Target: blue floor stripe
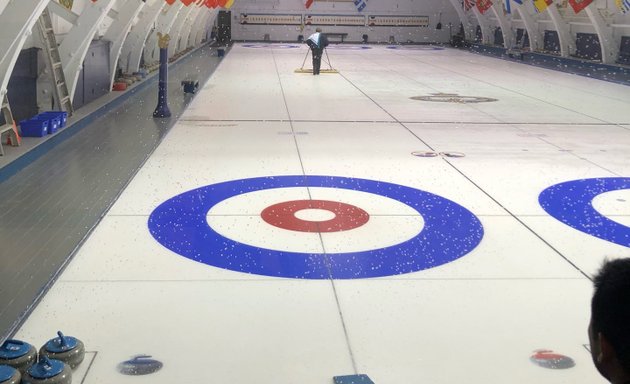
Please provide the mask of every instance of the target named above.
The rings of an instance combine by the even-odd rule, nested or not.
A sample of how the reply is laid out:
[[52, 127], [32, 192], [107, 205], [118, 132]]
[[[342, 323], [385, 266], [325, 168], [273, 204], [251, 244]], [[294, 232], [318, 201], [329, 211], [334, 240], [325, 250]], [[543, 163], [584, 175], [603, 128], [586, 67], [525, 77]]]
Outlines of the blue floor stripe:
[[468, 47], [471, 52], [518, 62], [542, 68], [549, 69], [615, 83], [623, 85], [630, 85], [630, 67], [619, 64], [619, 65], [604, 64], [599, 62], [589, 61], [571, 57], [569, 58], [534, 52], [522, 52], [521, 59], [510, 58], [506, 48], [476, 44], [472, 44]]
[[333, 377], [334, 384], [375, 384], [367, 375], [363, 374], [359, 374], [357, 375], [337, 376]]

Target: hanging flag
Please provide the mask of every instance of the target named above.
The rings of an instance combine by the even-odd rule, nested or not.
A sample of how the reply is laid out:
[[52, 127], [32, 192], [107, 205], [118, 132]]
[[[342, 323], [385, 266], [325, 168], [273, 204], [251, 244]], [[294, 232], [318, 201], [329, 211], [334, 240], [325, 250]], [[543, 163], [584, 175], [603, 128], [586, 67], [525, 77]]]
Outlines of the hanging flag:
[[312, 5], [314, 0], [305, 0], [305, 5], [306, 9], [309, 9], [311, 5]]
[[487, 10], [491, 8], [493, 3], [492, 2], [491, 0], [476, 0], [476, 4], [477, 8], [481, 14], [484, 14]]
[[185, 6], [189, 6], [194, 0], [181, 0], [181, 1]]
[[463, 0], [463, 9], [466, 11], [470, 11], [475, 5], [475, 0]]
[[205, 3], [205, 4], [207, 7], [212, 9], [217, 7], [218, 5], [218, 4], [217, 0], [206, 0]]
[[585, 8], [594, 1], [592, 0], [570, 0], [568, 1], [571, 6], [576, 14], [583, 10]]
[[367, 3], [368, 0], [354, 0], [354, 3], [357, 8], [358, 11], [360, 12], [366, 7]]
[[218, 5], [221, 7], [225, 7], [226, 3], [227, 5], [227, 0], [218, 0]]
[[226, 9], [230, 9], [232, 6], [235, 0], [227, 0], [225, 7]]
[[515, 3], [522, 5], [522, 0], [505, 0], [505, 10], [507, 14], [511, 14], [511, 2], [513, 1]]
[[547, 9], [552, 3], [552, 0], [533, 0], [534, 2], [535, 7], [536, 11], [540, 13]]
[[166, 3], [170, 5], [173, 5], [174, 4], [176, 0], [166, 0]]
[[630, 0], [615, 0], [615, 3], [622, 13], [626, 13], [630, 11]]

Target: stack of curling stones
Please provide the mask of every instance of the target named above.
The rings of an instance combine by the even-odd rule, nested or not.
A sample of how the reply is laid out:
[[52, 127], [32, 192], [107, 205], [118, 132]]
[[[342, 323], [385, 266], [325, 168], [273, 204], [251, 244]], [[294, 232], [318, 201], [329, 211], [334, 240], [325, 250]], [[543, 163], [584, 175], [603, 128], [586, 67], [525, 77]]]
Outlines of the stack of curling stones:
[[33, 346], [25, 342], [17, 340], [7, 340], [0, 347], [0, 384], [72, 384], [72, 370], [83, 361], [85, 354], [84, 344], [79, 340], [70, 336], [65, 336], [62, 332], [58, 332], [58, 337], [50, 340], [40, 349], [39, 355]]

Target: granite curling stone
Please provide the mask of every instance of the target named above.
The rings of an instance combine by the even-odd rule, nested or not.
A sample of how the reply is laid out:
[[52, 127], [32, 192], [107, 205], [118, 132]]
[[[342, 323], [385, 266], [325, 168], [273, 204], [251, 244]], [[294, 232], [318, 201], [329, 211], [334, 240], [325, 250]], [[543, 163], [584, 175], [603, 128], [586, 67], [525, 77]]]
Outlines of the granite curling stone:
[[0, 365], [7, 365], [16, 369], [22, 374], [32, 365], [37, 361], [37, 351], [31, 344], [18, 340], [14, 340], [10, 339], [5, 341], [0, 348]]
[[0, 365], [0, 384], [19, 384], [21, 380], [21, 376], [20, 372], [16, 369], [12, 367], [5, 365]]
[[30, 367], [26, 372], [22, 378], [22, 384], [71, 384], [72, 380], [72, 371], [69, 365], [59, 360], [50, 359], [45, 356], [41, 356], [38, 363]]
[[77, 367], [83, 360], [85, 355], [85, 348], [82, 341], [72, 336], [65, 336], [60, 330], [57, 337], [50, 340], [43, 346], [41, 347], [39, 352], [40, 356], [45, 356], [51, 359], [62, 361], [67, 364], [73, 369]]

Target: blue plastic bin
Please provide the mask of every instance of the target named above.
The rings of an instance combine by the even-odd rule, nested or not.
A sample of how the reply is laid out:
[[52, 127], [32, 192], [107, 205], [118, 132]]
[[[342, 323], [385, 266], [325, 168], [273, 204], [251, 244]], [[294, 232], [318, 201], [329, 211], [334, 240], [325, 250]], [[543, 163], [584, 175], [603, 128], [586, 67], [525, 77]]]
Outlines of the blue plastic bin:
[[41, 137], [45, 136], [48, 132], [49, 124], [49, 120], [29, 119], [31, 120], [25, 120], [20, 122], [21, 133], [23, 137]]
[[58, 117], [59, 119], [59, 128], [62, 128], [66, 126], [68, 113], [65, 111], [46, 111], [39, 114], [41, 116], [45, 116]]
[[61, 120], [59, 116], [54, 117], [52, 116], [41, 114], [39, 114], [35, 116], [30, 120], [38, 120], [47, 121], [49, 122], [48, 129], [48, 134], [56, 133], [61, 123]]

